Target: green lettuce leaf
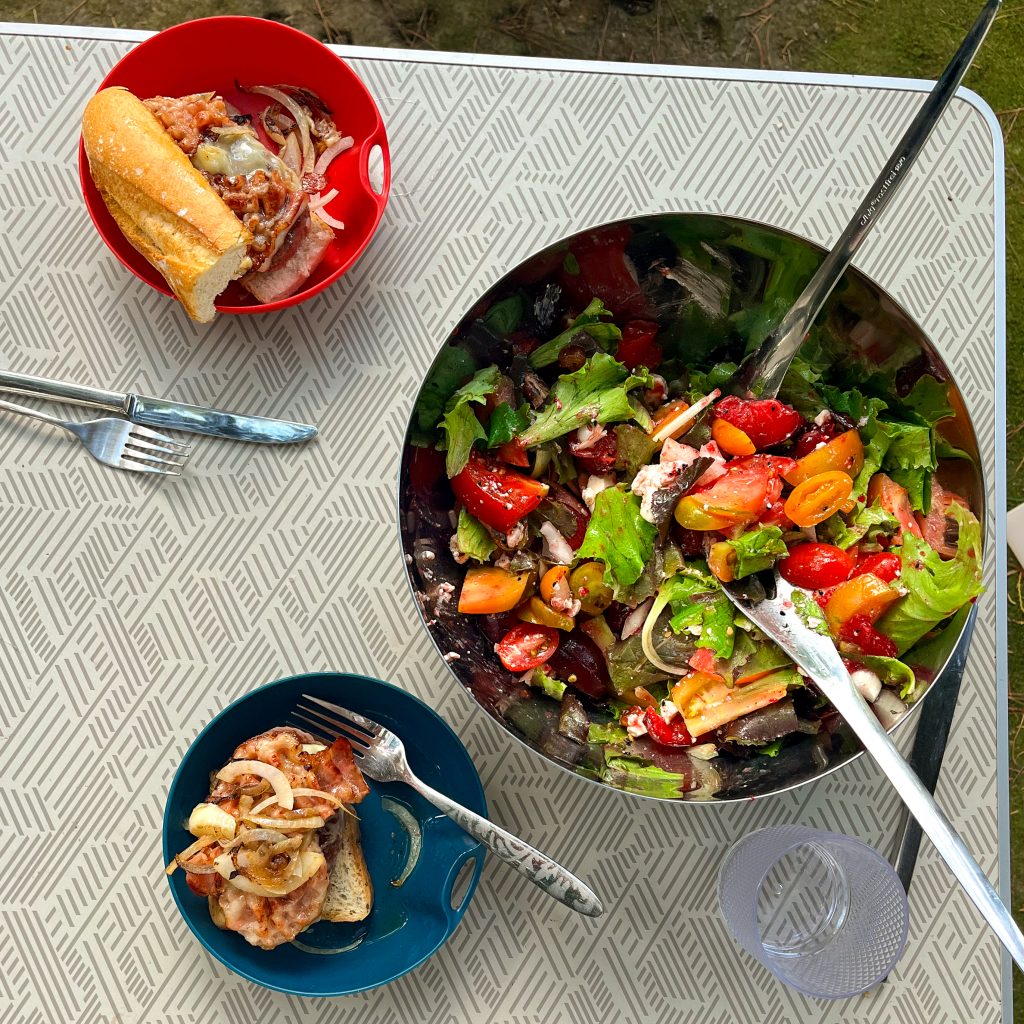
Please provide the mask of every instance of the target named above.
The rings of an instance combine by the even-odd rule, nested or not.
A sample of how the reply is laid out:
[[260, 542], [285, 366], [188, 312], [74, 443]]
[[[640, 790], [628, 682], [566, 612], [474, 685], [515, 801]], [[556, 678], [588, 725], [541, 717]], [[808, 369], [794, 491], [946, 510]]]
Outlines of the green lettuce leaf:
[[518, 409], [514, 409], [503, 401], [494, 410], [491, 416], [487, 439], [488, 448], [498, 447], [509, 442], [529, 425], [528, 406], [524, 404]]
[[850, 654], [851, 659], [876, 673], [883, 684], [899, 689], [899, 695], [902, 699], [906, 699], [912, 695], [916, 685], [916, 678], [912, 669], [906, 664], [898, 659], [881, 656], [864, 654], [859, 651]]
[[719, 593], [714, 599], [687, 604], [674, 614], [668, 622], [675, 633], [681, 633], [684, 629], [697, 634], [696, 647], [711, 650], [717, 659], [725, 660], [732, 657], [736, 632], [733, 622], [733, 606], [724, 594]]
[[502, 336], [507, 336], [517, 329], [522, 318], [523, 310], [523, 299], [518, 295], [513, 295], [493, 305], [483, 319], [484, 324], [493, 331]]
[[605, 353], [595, 353], [578, 371], [560, 376], [552, 389], [547, 402], [530, 425], [519, 436], [520, 443], [529, 448], [556, 439], [585, 424], [627, 421], [637, 417], [637, 413], [630, 401], [629, 391], [649, 384], [649, 374], [633, 375], [620, 363]]
[[583, 331], [605, 348], [610, 347], [610, 343], [621, 340], [621, 331], [612, 323], [605, 323], [604, 320], [610, 319], [613, 315], [598, 298], [593, 298], [588, 306], [573, 322], [567, 330], [541, 345], [530, 354], [529, 361], [534, 368], [541, 368], [555, 363], [563, 348], [567, 346], [578, 332]]
[[955, 503], [949, 507], [948, 514], [957, 520], [959, 531], [956, 556], [945, 561], [924, 541], [905, 532], [901, 552], [901, 576], [898, 583], [909, 592], [893, 604], [878, 622], [877, 628], [896, 643], [899, 654], [905, 652], [936, 626], [981, 592], [981, 530], [979, 521], [970, 511]]
[[487, 562], [496, 548], [496, 544], [490, 534], [483, 525], [463, 507], [459, 513], [456, 537], [456, 541], [459, 548], [464, 554], [480, 562]]
[[772, 567], [777, 559], [788, 555], [788, 550], [783, 538], [782, 530], [776, 526], [759, 526], [733, 540], [726, 541], [736, 554], [736, 563], [734, 569], [734, 577], [738, 580], [752, 574]]
[[667, 772], [653, 764], [623, 756], [608, 758], [605, 769], [602, 773], [602, 779], [618, 787], [651, 796], [666, 798], [677, 798], [683, 793], [688, 781], [684, 775]]
[[953, 416], [954, 412], [948, 400], [949, 389], [947, 384], [940, 382], [931, 375], [924, 374], [914, 385], [901, 404], [928, 425], [933, 426], [940, 421]]
[[783, 739], [779, 738], [769, 743], [763, 745], [757, 748], [757, 752], [761, 755], [769, 757], [776, 757], [782, 749]]
[[594, 558], [605, 563], [605, 581], [610, 585], [630, 586], [639, 579], [654, 550], [657, 528], [642, 518], [640, 511], [641, 503], [639, 497], [627, 491], [623, 484], [600, 492], [596, 497], [594, 511], [587, 528], [583, 543], [577, 553], [578, 559]]
[[857, 509], [847, 518], [840, 513], [835, 514], [817, 527], [819, 540], [846, 549], [858, 543], [876, 543], [879, 536], [898, 536], [900, 529], [898, 521], [882, 507], [878, 501], [869, 506], [858, 505]]
[[738, 364], [730, 362], [723, 362], [713, 366], [706, 372], [695, 370], [689, 371], [689, 390], [691, 400], [696, 400], [709, 394], [716, 388], [720, 388], [725, 384], [729, 382], [738, 370]]
[[470, 403], [483, 404], [498, 385], [500, 374], [498, 367], [493, 365], [477, 372], [470, 381], [457, 390], [447, 402], [445, 413], [440, 425], [444, 435], [443, 447], [447, 449], [446, 468], [449, 479], [455, 476], [467, 465], [472, 447], [477, 440], [486, 440], [487, 435], [475, 414], [470, 407]]
[[927, 425], [878, 420], [880, 431], [889, 439], [881, 466], [894, 481], [906, 489], [914, 510], [927, 512], [930, 504], [931, 476], [937, 465], [933, 429]]
[[548, 696], [561, 701], [567, 687], [565, 683], [558, 679], [548, 675], [543, 671], [543, 667], [538, 667], [533, 670], [530, 680], [530, 685], [539, 688]]
[[626, 640], [614, 643], [606, 653], [608, 661], [610, 680], [616, 695], [631, 695], [636, 688], [641, 686], [649, 690], [668, 679], [668, 675], [653, 665], [644, 654], [640, 634], [635, 634]]
[[473, 374], [477, 368], [476, 360], [464, 349], [450, 345], [442, 349], [422, 388], [413, 412], [411, 436], [412, 443], [421, 446], [431, 446], [437, 442], [436, 432], [447, 402], [463, 382]]
[[624, 727], [614, 722], [602, 723], [595, 723], [591, 722], [588, 733], [588, 742], [598, 744], [618, 744], [627, 742], [628, 735]]

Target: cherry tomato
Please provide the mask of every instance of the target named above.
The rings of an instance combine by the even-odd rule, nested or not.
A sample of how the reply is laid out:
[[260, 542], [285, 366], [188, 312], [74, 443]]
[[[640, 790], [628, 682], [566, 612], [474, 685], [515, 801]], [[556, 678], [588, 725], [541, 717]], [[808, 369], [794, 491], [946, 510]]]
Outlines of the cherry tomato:
[[859, 557], [851, 576], [858, 576], [868, 572], [887, 582], [892, 582], [901, 572], [901, 558], [895, 554], [889, 553], [877, 553]]
[[909, 532], [917, 538], [922, 538], [922, 531], [914, 517], [911, 503], [905, 489], [883, 473], [877, 473], [871, 478], [867, 492], [867, 501], [869, 505], [879, 502], [884, 509], [898, 520], [902, 532]]
[[804, 422], [803, 417], [794, 409], [775, 399], [755, 399], [747, 400], [728, 395], [715, 405], [715, 415], [730, 422], [746, 434], [758, 450], [776, 445], [790, 438]]
[[899, 592], [871, 573], [864, 573], [835, 587], [830, 593], [824, 609], [831, 629], [835, 633], [848, 621], [858, 615], [863, 615], [873, 622], [893, 603], [901, 598]]
[[849, 430], [830, 440], [821, 447], [813, 450], [794, 463], [791, 470], [782, 472], [786, 481], [793, 486], [797, 486], [806, 480], [826, 472], [841, 471], [853, 478], [859, 474], [864, 462], [864, 453], [863, 444], [857, 430]]
[[876, 630], [867, 614], [859, 614], [853, 616], [844, 623], [839, 632], [839, 639], [853, 645], [866, 654], [887, 657], [897, 657], [897, 646], [893, 641]]
[[574, 457], [579, 467], [589, 474], [604, 475], [614, 471], [617, 458], [617, 443], [615, 434], [609, 431], [591, 445], [582, 449], [578, 440], [570, 440], [568, 446], [570, 454]]
[[515, 441], [510, 441], [497, 448], [496, 453], [498, 459], [511, 465], [524, 468], [530, 465], [529, 458], [526, 449]]
[[715, 577], [724, 583], [734, 582], [735, 577], [735, 571], [737, 560], [737, 555], [733, 546], [725, 541], [713, 543], [708, 553], [708, 567]]
[[713, 651], [707, 648], [698, 648], [694, 654], [689, 658], [688, 664], [695, 672], [710, 675], [716, 675], [716, 660]]
[[633, 230], [627, 225], [617, 225], [612, 227], [595, 229], [575, 238], [567, 256], [563, 260], [560, 281], [569, 303], [583, 310], [594, 297], [600, 298], [620, 322], [649, 315], [649, 305], [625, 251]]
[[736, 456], [745, 456], [754, 454], [756, 449], [753, 443], [744, 431], [723, 418], [715, 418], [712, 423], [711, 431], [712, 437], [722, 451], [729, 455]]
[[731, 461], [728, 465], [726, 473], [709, 485], [685, 496], [676, 506], [675, 517], [681, 527], [694, 530], [720, 530], [756, 519], [779, 500], [783, 484], [769, 457], [755, 455]]
[[694, 741], [687, 728], [681, 715], [667, 723], [654, 708], [647, 708], [644, 713], [644, 723], [650, 737], [654, 742], [666, 747], [683, 747], [692, 746]]
[[640, 365], [652, 370], [659, 365], [663, 357], [662, 349], [655, 341], [659, 328], [656, 323], [643, 320], [634, 320], [626, 324], [622, 330], [622, 336], [616, 352], [616, 359], [632, 371]]
[[785, 530], [793, 528], [793, 523], [785, 512], [785, 503], [780, 500], [772, 504], [764, 514], [760, 518], [760, 522], [765, 525], [773, 525]]
[[850, 497], [853, 487], [853, 480], [849, 475], [841, 471], [818, 473], [797, 485], [786, 500], [784, 508], [786, 513], [796, 526], [803, 528], [814, 526], [824, 521], [841, 508]]
[[844, 416], [830, 413], [823, 423], [813, 423], [798, 435], [795, 441], [793, 453], [795, 459], [800, 459], [817, 448], [819, 444], [827, 443], [840, 434], [849, 430], [853, 427], [853, 423]]
[[516, 472], [500, 463], [473, 452], [466, 467], [450, 481], [456, 496], [477, 519], [503, 533], [508, 533], [516, 523], [537, 507], [548, 492], [548, 485]]
[[790, 584], [810, 590], [817, 590], [829, 588], [847, 580], [854, 568], [854, 559], [839, 547], [822, 543], [800, 543], [789, 549], [789, 555], [778, 563], [779, 572]]
[[559, 633], [554, 629], [549, 627], [524, 623], [513, 628], [498, 644], [496, 650], [503, 665], [511, 672], [520, 673], [537, 668], [553, 656], [559, 646]]
[[488, 565], [468, 568], [461, 591], [458, 606], [459, 612], [465, 614], [495, 614], [508, 611], [517, 606], [524, 595], [530, 576], [529, 572], [515, 574], [503, 568]]

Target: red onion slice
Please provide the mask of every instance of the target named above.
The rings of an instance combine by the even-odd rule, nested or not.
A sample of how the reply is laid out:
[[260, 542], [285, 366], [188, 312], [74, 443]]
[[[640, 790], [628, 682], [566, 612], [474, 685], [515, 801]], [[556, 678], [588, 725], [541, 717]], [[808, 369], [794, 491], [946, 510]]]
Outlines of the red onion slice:
[[309, 200], [309, 206], [310, 210], [318, 210], [322, 207], [336, 198], [339, 193], [338, 189], [333, 188], [328, 191], [313, 197]]
[[337, 155], [353, 146], [355, 140], [350, 136], [344, 136], [333, 143], [326, 148], [317, 160], [313, 169], [316, 174], [325, 174], [327, 169]]
[[310, 134], [310, 119], [304, 107], [281, 90], [270, 86], [252, 86], [244, 91], [265, 96], [272, 99], [286, 109], [292, 117], [299, 128], [303, 159], [302, 164], [302, 172], [307, 173], [313, 170], [315, 161], [313, 145]]
[[345, 226], [344, 222], [338, 220], [330, 215], [324, 210], [322, 208], [315, 210], [315, 216], [331, 227], [340, 230], [344, 230]]

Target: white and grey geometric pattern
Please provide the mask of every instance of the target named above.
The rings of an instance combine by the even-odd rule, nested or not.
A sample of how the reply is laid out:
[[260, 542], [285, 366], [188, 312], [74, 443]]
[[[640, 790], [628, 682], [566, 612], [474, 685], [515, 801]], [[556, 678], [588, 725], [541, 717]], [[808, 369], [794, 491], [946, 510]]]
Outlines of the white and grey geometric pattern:
[[[638, 213], [686, 208], [761, 219], [826, 244], [834, 237], [922, 100], [914, 85], [682, 72], [633, 66], [616, 69], [350, 50], [349, 56], [382, 107], [395, 168], [392, 198], [375, 240], [357, 265], [333, 288], [299, 308], [199, 326], [117, 264], [88, 221], [77, 182], [78, 117], [89, 94], [130, 43], [115, 38], [33, 37], [0, 33], [0, 360], [9, 369], [319, 423], [320, 439], [303, 447], [273, 449], [202, 439], [181, 479], [152, 479], [103, 469], [57, 432], [6, 415], [0, 422], [0, 1020], [5, 1024], [214, 1024], [218, 1022], [591, 1024], [821, 1022], [993, 1024], [1003, 1019], [1000, 951], [926, 842], [912, 892], [909, 949], [888, 983], [858, 1000], [819, 1004], [782, 987], [734, 946], [719, 917], [713, 888], [720, 856], [740, 834], [762, 825], [796, 821], [861, 837], [888, 853], [899, 822], [899, 801], [865, 760], [810, 788], [746, 806], [664, 806], [597, 789], [540, 761], [476, 710], [439, 661], [416, 616], [398, 549], [395, 500], [399, 448], [419, 380], [439, 344], [477, 295], [529, 252], [580, 227]], [[322, 1003], [269, 993], [236, 977], [206, 956], [177, 914], [161, 872], [160, 825], [166, 789], [186, 746], [220, 707], [252, 687], [294, 672], [320, 669], [360, 671], [399, 683], [437, 707], [465, 740], [486, 785], [492, 817], [580, 873], [604, 896], [609, 913], [595, 922], [571, 914], [493, 860], [458, 933], [431, 961], [385, 989]], [[958, 375], [988, 461], [989, 507], [1002, 509], [1001, 308], [999, 144], [979, 107], [962, 98], [952, 104], [907, 186], [870, 241], [860, 264], [921, 322]], [[938, 796], [987, 872], [998, 877], [997, 779], [1005, 770], [1002, 658], [1005, 585], [999, 543], [988, 543], [986, 592]]]

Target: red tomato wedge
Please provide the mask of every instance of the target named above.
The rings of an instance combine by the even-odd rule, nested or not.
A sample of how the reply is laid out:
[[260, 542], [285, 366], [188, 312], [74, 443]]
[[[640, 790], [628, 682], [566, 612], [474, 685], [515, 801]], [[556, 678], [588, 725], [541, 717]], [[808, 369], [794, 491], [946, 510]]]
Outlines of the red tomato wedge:
[[892, 582], [901, 573], [901, 560], [898, 555], [891, 553], [878, 553], [861, 556], [858, 560], [851, 576], [857, 576], [867, 573], [874, 575], [886, 582]]
[[883, 473], [877, 473], [871, 478], [867, 492], [868, 506], [878, 501], [884, 509], [896, 518], [900, 525], [901, 531], [910, 533], [917, 538], [922, 538], [922, 531], [915, 518], [909, 497], [905, 489]]
[[803, 417], [793, 408], [775, 399], [744, 399], [734, 396], [725, 396], [714, 407], [715, 415], [741, 429], [758, 449], [768, 448], [781, 443], [793, 435], [804, 423]]
[[616, 359], [632, 371], [640, 365], [652, 370], [660, 364], [663, 354], [661, 348], [655, 341], [659, 328], [657, 324], [649, 321], [637, 320], [627, 323], [622, 330], [622, 336], [616, 351]]
[[693, 738], [689, 732], [681, 715], [667, 723], [655, 709], [648, 707], [644, 713], [644, 723], [650, 737], [655, 743], [669, 747], [688, 747], [694, 744]]
[[686, 529], [701, 530], [718, 530], [752, 521], [768, 511], [781, 498], [782, 482], [771, 456], [754, 455], [730, 461], [725, 474], [706, 487], [686, 495], [676, 507], [675, 516], [678, 523]]
[[517, 472], [474, 451], [467, 465], [451, 482], [454, 493], [472, 515], [487, 525], [503, 533], [508, 533], [514, 525], [537, 507], [548, 492], [548, 485]]
[[553, 656], [559, 646], [558, 630], [546, 626], [524, 623], [509, 631], [497, 645], [496, 649], [498, 656], [505, 668], [512, 672], [521, 673], [537, 668]]

